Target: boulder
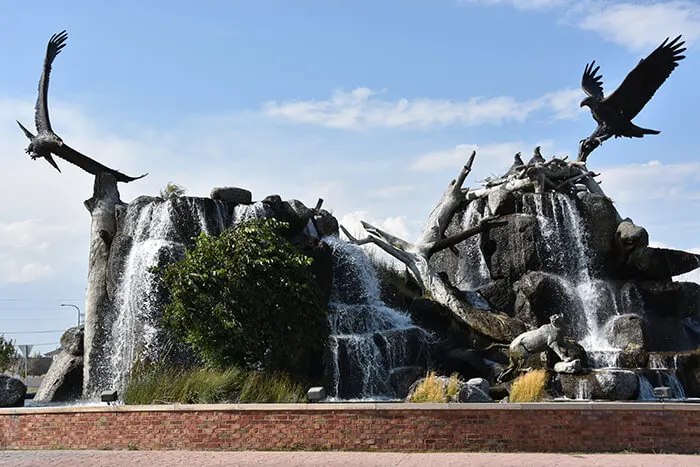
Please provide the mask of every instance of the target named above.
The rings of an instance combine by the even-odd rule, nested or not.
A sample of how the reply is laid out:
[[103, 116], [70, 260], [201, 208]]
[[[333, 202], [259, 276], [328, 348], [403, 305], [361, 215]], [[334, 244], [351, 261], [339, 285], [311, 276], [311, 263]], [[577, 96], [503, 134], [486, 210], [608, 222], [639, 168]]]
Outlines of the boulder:
[[573, 399], [626, 400], [632, 400], [636, 399], [639, 388], [639, 379], [636, 373], [629, 370], [607, 369], [601, 369], [599, 370], [594, 370], [587, 374], [581, 375], [559, 374], [559, 378], [564, 395], [568, 398]]
[[489, 394], [490, 389], [490, 385], [488, 381], [486, 379], [482, 378], [472, 378], [466, 381], [467, 386], [468, 385], [475, 386], [479, 388], [480, 390], [486, 394]]
[[650, 247], [644, 247], [631, 252], [627, 258], [626, 267], [624, 271], [625, 277], [630, 279], [653, 280], [670, 281], [673, 276], [681, 275], [694, 270], [700, 267], [700, 256], [684, 251]]
[[[476, 402], [493, 402], [493, 399], [489, 396], [488, 391], [483, 391], [484, 384], [480, 378], [471, 384], [461, 381], [457, 381], [456, 395], [447, 397], [447, 402], [475, 403]], [[425, 378], [421, 378], [413, 383], [410, 388], [406, 400], [410, 401], [418, 386], [424, 382]], [[450, 383], [450, 377], [444, 376], [437, 376], [436, 379], [438, 384], [446, 391]]]
[[684, 388], [687, 397], [691, 397], [700, 398], [700, 351], [696, 350], [697, 351], [680, 354], [675, 358], [677, 367], [676, 373]]
[[[467, 246], [468, 242], [478, 241], [478, 238], [472, 237], [472, 238], [446, 249], [434, 253], [429, 260], [429, 265], [438, 273], [446, 274], [450, 284], [457, 285], [461, 282], [458, 272], [460, 269], [460, 265], [466, 261], [466, 255], [468, 255]], [[445, 236], [455, 235], [461, 231], [465, 212], [464, 210], [458, 210], [452, 217], [444, 233]], [[483, 200], [476, 200], [471, 203], [483, 203]]]
[[445, 373], [450, 374], [455, 372], [465, 376], [495, 377], [490, 366], [485, 363], [481, 356], [481, 352], [474, 349], [458, 348], [453, 348], [438, 356], [438, 363], [440, 367]]
[[632, 343], [628, 343], [623, 349], [618, 359], [620, 367], [627, 369], [646, 368], [649, 361], [649, 357], [648, 353], [644, 347], [638, 344]]
[[632, 221], [628, 219], [619, 224], [614, 235], [614, 246], [617, 253], [619, 255], [623, 258], [627, 258], [630, 253], [634, 251], [649, 246], [649, 236], [647, 231], [642, 227], [635, 225]]
[[643, 303], [644, 309], [648, 314], [654, 314], [660, 316], [671, 316], [683, 318], [687, 317], [700, 315], [700, 284], [693, 282], [673, 282], [651, 281], [634, 281], [640, 296]]
[[0, 407], [21, 407], [24, 405], [24, 401], [27, 389], [26, 385], [18, 379], [0, 373]]
[[402, 399], [406, 398], [412, 385], [424, 375], [425, 375], [425, 368], [417, 366], [406, 366], [393, 369], [390, 373], [389, 378], [389, 382], [397, 397]]
[[587, 243], [591, 258], [593, 269], [599, 273], [608, 269], [609, 263], [614, 246], [613, 239], [618, 228], [617, 211], [610, 198], [585, 191], [581, 191], [576, 194], [579, 201], [577, 205], [588, 235]]
[[582, 360], [576, 359], [566, 362], [561, 361], [554, 364], [553, 368], [556, 373], [575, 374], [581, 373], [583, 368], [581, 361]]
[[[586, 351], [583, 346], [570, 337], [565, 337], [563, 346], [564, 352], [569, 359], [574, 360], [579, 360], [583, 368], [588, 368], [589, 364], [588, 357]], [[550, 353], [555, 353], [550, 350]]]
[[69, 353], [70, 355], [79, 356], [83, 355], [84, 327], [83, 325], [70, 328], [64, 332], [60, 339], [61, 346], [65, 352]]
[[498, 279], [487, 284], [479, 289], [479, 292], [483, 298], [487, 301], [491, 309], [504, 313], [512, 317], [514, 313], [516, 297], [516, 293], [513, 288], [513, 284], [509, 281], [505, 279]]
[[537, 244], [542, 240], [536, 215], [513, 214], [502, 217], [503, 223], [486, 230], [481, 235], [481, 248], [492, 279], [507, 279], [512, 283], [528, 272], [542, 269], [543, 262], [538, 251]]
[[248, 190], [236, 187], [216, 187], [211, 190], [210, 199], [222, 201], [234, 204], [252, 204], [252, 193]]
[[647, 342], [644, 321], [639, 315], [633, 314], [624, 314], [613, 318], [607, 331], [607, 340], [616, 348], [624, 349], [631, 344], [635, 345], [642, 349], [647, 349]]
[[313, 222], [315, 226], [320, 238], [332, 235], [338, 235], [339, 231], [339, 224], [336, 218], [326, 210], [322, 209], [315, 213], [313, 217]]
[[38, 402], [51, 402], [68, 401], [80, 399], [82, 395], [83, 385], [83, 357], [70, 354], [64, 350], [57, 356], [46, 375], [42, 381], [33, 399]]
[[501, 189], [492, 192], [488, 195], [487, 202], [491, 215], [501, 215], [514, 214], [516, 211], [516, 202], [514, 193]]
[[466, 383], [461, 386], [457, 399], [461, 403], [487, 403], [494, 402], [490, 396], [488, 391], [483, 391], [479, 385], [474, 385]]
[[444, 340], [450, 342], [451, 347], [474, 347], [476, 337], [474, 331], [468, 328], [465, 324], [459, 323], [451, 311], [442, 305], [432, 300], [425, 298], [421, 298], [413, 301], [410, 306], [408, 312], [414, 322], [418, 325], [434, 333]]
[[579, 317], [583, 317], [583, 306], [578, 297], [569, 285], [559, 276], [539, 271], [534, 271], [526, 274], [516, 284], [515, 312], [514, 316], [533, 327], [537, 327], [549, 323], [549, 317], [554, 314], [560, 313], [567, 317], [572, 330], [578, 329], [583, 324], [577, 322]]

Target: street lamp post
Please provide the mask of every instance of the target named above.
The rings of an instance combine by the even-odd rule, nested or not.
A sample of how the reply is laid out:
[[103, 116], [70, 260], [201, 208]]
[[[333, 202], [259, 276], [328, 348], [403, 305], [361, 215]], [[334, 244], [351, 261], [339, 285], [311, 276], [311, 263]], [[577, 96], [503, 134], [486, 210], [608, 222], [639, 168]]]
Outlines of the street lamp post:
[[78, 327], [80, 324], [80, 310], [78, 306], [71, 304], [62, 304], [59, 306], [66, 307], [74, 307], [77, 311], [77, 321]]

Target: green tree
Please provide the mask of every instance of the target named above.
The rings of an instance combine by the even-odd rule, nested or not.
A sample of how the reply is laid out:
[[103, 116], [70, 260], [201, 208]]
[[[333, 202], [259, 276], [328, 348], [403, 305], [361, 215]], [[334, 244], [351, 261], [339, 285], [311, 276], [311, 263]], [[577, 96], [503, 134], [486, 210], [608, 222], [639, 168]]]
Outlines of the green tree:
[[3, 372], [16, 364], [18, 359], [17, 351], [11, 340], [5, 340], [4, 336], [0, 334], [0, 372]]
[[287, 225], [272, 219], [256, 219], [239, 224], [225, 231], [219, 237], [199, 236], [193, 249], [187, 251], [184, 260], [164, 267], [162, 277], [173, 299], [165, 308], [165, 324], [191, 346], [197, 355], [210, 365], [221, 367], [237, 365], [250, 369], [279, 370], [300, 374], [305, 373], [310, 351], [320, 349], [327, 339], [327, 308], [310, 268], [312, 259], [303, 255], [279, 234]]

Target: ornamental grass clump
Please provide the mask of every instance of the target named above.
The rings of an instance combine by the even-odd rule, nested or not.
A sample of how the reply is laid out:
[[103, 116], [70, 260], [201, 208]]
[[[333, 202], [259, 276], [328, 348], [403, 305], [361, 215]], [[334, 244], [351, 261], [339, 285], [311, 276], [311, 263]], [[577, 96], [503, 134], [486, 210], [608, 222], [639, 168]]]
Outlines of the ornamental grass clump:
[[306, 401], [304, 387], [292, 380], [289, 376], [279, 373], [264, 373], [256, 371], [247, 371], [236, 367], [224, 369], [196, 368], [181, 368], [163, 365], [136, 365], [128, 382], [124, 397], [124, 403], [128, 405], [143, 404], [167, 404], [180, 403], [187, 404], [236, 403], [294, 403]]
[[546, 389], [548, 378], [546, 370], [541, 369], [528, 372], [520, 376], [514, 381], [510, 391], [509, 402], [538, 402], [543, 400], [546, 395]]
[[461, 382], [457, 374], [453, 374], [445, 383], [445, 378], [439, 377], [433, 371], [428, 373], [421, 383], [417, 387], [410, 397], [409, 402], [415, 402], [419, 403], [426, 402], [442, 403], [456, 401], [460, 390]]

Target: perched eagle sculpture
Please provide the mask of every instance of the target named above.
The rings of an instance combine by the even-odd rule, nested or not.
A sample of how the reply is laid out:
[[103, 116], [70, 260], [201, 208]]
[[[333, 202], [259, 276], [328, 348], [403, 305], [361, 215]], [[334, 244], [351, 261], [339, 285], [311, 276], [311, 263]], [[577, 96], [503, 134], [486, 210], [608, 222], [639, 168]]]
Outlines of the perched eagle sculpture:
[[129, 182], [144, 177], [147, 173], [138, 177], [131, 177], [103, 165], [89, 157], [82, 154], [65, 144], [59, 136], [54, 133], [51, 126], [48, 109], [48, 98], [49, 78], [53, 62], [56, 57], [66, 45], [67, 35], [65, 30], [49, 38], [43, 69], [38, 88], [38, 96], [35, 107], [35, 123], [37, 135], [33, 134], [17, 120], [18, 124], [30, 142], [25, 152], [34, 160], [42, 157], [57, 170], [61, 172], [52, 155], [53, 154], [73, 164], [94, 175], [106, 172], [112, 174], [119, 182]]
[[597, 75], [601, 66], [595, 66], [595, 60], [586, 66], [582, 79], [582, 87], [587, 96], [579, 106], [588, 106], [598, 126], [591, 136], [580, 141], [578, 161], [585, 162], [588, 155], [610, 137], [633, 137], [640, 138], [648, 134], [660, 134], [657, 130], [642, 128], [632, 123], [632, 119], [637, 115], [678, 65], [679, 61], [685, 58], [682, 54], [685, 50], [684, 43], [679, 36], [669, 42], [669, 37], [646, 58], [641, 60], [613, 93], [605, 97], [603, 91], [602, 75]]
[[542, 147], [538, 146], [536, 147], [535, 147], [533, 155], [529, 161], [528, 160], [528, 165], [539, 163], [543, 163], [547, 160], [542, 156], [541, 152], [541, 148]]

